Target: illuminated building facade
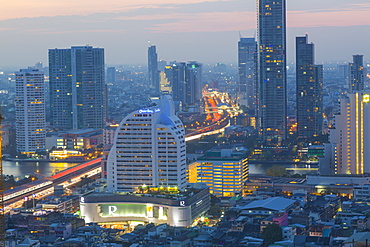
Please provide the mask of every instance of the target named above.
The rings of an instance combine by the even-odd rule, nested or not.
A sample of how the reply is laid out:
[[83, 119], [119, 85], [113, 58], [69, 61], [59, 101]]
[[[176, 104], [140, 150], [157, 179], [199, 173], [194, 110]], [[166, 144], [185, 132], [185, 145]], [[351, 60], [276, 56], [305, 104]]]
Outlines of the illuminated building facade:
[[163, 190], [159, 193], [144, 192], [133, 195], [127, 194], [91, 194], [81, 198], [80, 208], [82, 217], [84, 218], [85, 222], [104, 223], [107, 225], [133, 221], [142, 223], [167, 224], [178, 227], [187, 227], [192, 225], [195, 220], [205, 214], [210, 209], [210, 194], [208, 188], [195, 189], [189, 188], [179, 196], [178, 194], [165, 194]]
[[161, 94], [172, 94], [172, 88], [171, 84], [166, 75], [165, 72], [161, 71], [159, 74], [160, 80], [160, 90]]
[[37, 69], [30, 69], [22, 69], [18, 72], [15, 73], [16, 93], [15, 103], [16, 115], [16, 141], [17, 151], [23, 153], [34, 153], [37, 151], [41, 151], [45, 150], [46, 130], [45, 95], [44, 74]]
[[239, 86], [238, 90], [240, 102], [244, 102], [244, 105], [251, 108], [255, 108], [256, 104], [257, 91], [257, 43], [254, 38], [240, 38], [240, 40], [238, 43], [238, 60], [239, 82]]
[[205, 156], [200, 157], [197, 161], [189, 165], [188, 169], [188, 178], [190, 183], [205, 183], [210, 189], [210, 191], [213, 195], [221, 197], [232, 197], [241, 193], [244, 183], [247, 179], [249, 170], [248, 165], [248, 159], [239, 152], [234, 152], [230, 149], [222, 149], [220, 150], [213, 150], [207, 151]]
[[368, 127], [370, 123], [370, 91], [360, 91], [355, 93], [349, 94], [340, 100], [340, 114], [335, 115], [335, 123], [334, 128], [329, 130], [330, 143], [325, 144], [325, 157], [320, 160], [320, 174], [361, 174], [370, 173], [370, 152], [367, 151], [370, 149], [370, 130]]
[[174, 105], [171, 96], [167, 95], [161, 97], [161, 107], [136, 110], [124, 118], [121, 122], [116, 132], [113, 146], [108, 156], [107, 163], [107, 180], [108, 190], [120, 192], [131, 192], [144, 185], [152, 187], [176, 187], [180, 189], [185, 188], [186, 184], [186, 154], [185, 131], [182, 123], [174, 113]]
[[286, 138], [287, 130], [287, 108], [286, 85], [286, 7], [285, 0], [258, 0], [258, 81], [258, 108], [259, 128], [262, 141], [268, 145], [279, 145], [282, 140]]
[[94, 48], [91, 46], [77, 46], [70, 49], [49, 49], [50, 98], [51, 118], [51, 125], [55, 128], [64, 130], [90, 128], [103, 128], [105, 125], [106, 110], [105, 112], [106, 97], [104, 59], [104, 48]]
[[156, 46], [150, 45], [148, 48], [148, 74], [150, 86], [156, 90], [156, 92], [159, 92], [160, 88], [159, 81], [158, 60], [156, 49]]
[[363, 90], [365, 86], [364, 79], [365, 76], [363, 64], [363, 55], [353, 55], [353, 63], [349, 63], [349, 92], [352, 93], [356, 91], [358, 91]]
[[322, 120], [323, 104], [322, 100], [323, 80], [323, 69], [322, 65], [314, 65], [314, 44], [308, 42], [308, 35], [301, 37], [296, 37], [296, 85], [297, 91], [296, 95], [297, 109], [297, 128], [298, 136], [306, 138], [321, 134], [322, 128]]

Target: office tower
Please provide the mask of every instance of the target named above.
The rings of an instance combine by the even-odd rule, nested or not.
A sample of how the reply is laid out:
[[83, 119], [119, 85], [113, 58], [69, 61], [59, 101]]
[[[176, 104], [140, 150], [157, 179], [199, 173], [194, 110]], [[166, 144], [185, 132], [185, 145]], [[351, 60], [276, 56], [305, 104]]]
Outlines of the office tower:
[[185, 101], [185, 70], [186, 64], [184, 63], [171, 62], [170, 65], [165, 66], [165, 71], [166, 77], [169, 81], [171, 85], [172, 89], [172, 92], [173, 100], [177, 102], [181, 102], [183, 105]]
[[172, 88], [171, 84], [164, 71], [160, 71], [159, 75], [160, 77], [160, 90], [161, 94], [172, 94]]
[[244, 106], [245, 105], [250, 108], [256, 108], [257, 86], [257, 43], [254, 38], [240, 38], [240, 40], [238, 43], [238, 68], [239, 74], [238, 97]]
[[159, 80], [158, 61], [156, 49], [156, 46], [154, 46], [150, 45], [148, 48], [148, 75], [150, 86], [155, 89], [156, 92], [159, 92], [160, 89]]
[[189, 62], [186, 66], [185, 75], [185, 100], [182, 104], [186, 106], [194, 105], [200, 103], [202, 96], [202, 65], [199, 63], [192, 61], [193, 62]]
[[370, 172], [370, 152], [368, 151], [370, 148], [370, 130], [368, 127], [370, 124], [370, 91], [361, 91], [349, 94], [340, 99], [340, 113], [335, 116], [335, 121], [334, 128], [329, 129], [329, 139], [330, 143], [325, 143], [325, 157], [320, 160], [320, 174], [362, 174]]
[[315, 66], [314, 61], [314, 44], [308, 42], [308, 34], [304, 37], [296, 37], [296, 87], [297, 117], [297, 128], [298, 136], [306, 138], [321, 134], [322, 126], [322, 113], [323, 109], [322, 102], [322, 89], [323, 85], [322, 80], [322, 66]]
[[189, 183], [205, 183], [210, 189], [210, 191], [213, 195], [221, 197], [232, 197], [240, 194], [248, 177], [249, 170], [248, 163], [248, 158], [242, 153], [238, 152], [234, 149], [228, 147], [221, 146], [207, 151], [205, 155], [197, 159], [197, 161], [189, 165], [189, 170], [188, 174], [189, 178]]
[[353, 55], [353, 63], [349, 63], [349, 92], [352, 93], [356, 91], [359, 91], [364, 89], [364, 74], [363, 59], [363, 55]]
[[287, 130], [287, 108], [286, 85], [286, 13], [285, 0], [258, 0], [258, 45], [259, 49], [258, 54], [258, 107], [259, 129], [262, 142], [268, 145], [278, 145], [282, 140], [286, 138]]
[[115, 136], [115, 142], [108, 156], [107, 165], [108, 175], [107, 173], [108, 189], [112, 191], [125, 192], [130, 192], [144, 185], [152, 187], [177, 187], [182, 190], [186, 185], [186, 156], [185, 131], [183, 125], [174, 112], [174, 105], [171, 96], [166, 95], [161, 97], [161, 103], [160, 107], [136, 110], [124, 118], [117, 129]]
[[46, 132], [45, 95], [44, 78], [44, 74], [37, 69], [30, 69], [22, 69], [18, 72], [15, 73], [16, 85], [16, 97], [15, 101], [16, 115], [16, 141], [17, 151], [26, 154], [34, 153], [37, 151], [41, 151], [45, 150]]
[[163, 72], [164, 71], [167, 64], [168, 63], [164, 60], [159, 60], [158, 63], [158, 70]]
[[116, 80], [116, 71], [115, 67], [108, 67], [107, 70], [107, 78], [106, 83], [109, 84], [115, 84]]
[[104, 61], [104, 48], [94, 48], [91, 46], [77, 46], [70, 49], [49, 49], [50, 96], [51, 116], [51, 124], [54, 128], [67, 130], [68, 129], [101, 128], [105, 127], [105, 112], [106, 97]]

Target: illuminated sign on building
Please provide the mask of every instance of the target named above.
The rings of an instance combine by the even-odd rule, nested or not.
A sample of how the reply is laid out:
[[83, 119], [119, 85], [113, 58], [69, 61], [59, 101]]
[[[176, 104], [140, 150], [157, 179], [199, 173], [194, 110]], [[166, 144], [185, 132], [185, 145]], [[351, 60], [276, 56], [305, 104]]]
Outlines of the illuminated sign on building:
[[152, 110], [154, 109], [141, 109], [137, 112], [142, 113], [149, 113], [160, 112], [160, 108], [155, 108], [157, 109]]
[[163, 219], [167, 219], [167, 215], [168, 207], [154, 206], [151, 204], [99, 204], [101, 217], [143, 217]]
[[364, 96], [363, 94], [363, 102], [365, 103], [369, 103], [370, 101], [370, 95], [369, 94], [365, 94]]

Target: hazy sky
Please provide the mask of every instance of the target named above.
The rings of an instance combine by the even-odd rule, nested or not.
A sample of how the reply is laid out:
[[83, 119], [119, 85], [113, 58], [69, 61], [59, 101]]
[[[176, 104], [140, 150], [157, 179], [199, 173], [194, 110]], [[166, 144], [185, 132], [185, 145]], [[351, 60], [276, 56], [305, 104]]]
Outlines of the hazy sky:
[[[205, 63], [227, 62], [237, 63], [237, 43], [240, 31], [243, 37], [254, 37], [256, 27], [256, 5], [254, 0], [136, 0], [13, 0], [11, 1], [2, 1], [0, 19], [0, 67], [26, 67], [40, 60], [47, 66], [47, 49], [52, 48], [66, 48], [76, 45], [91, 45], [105, 48], [106, 63], [110, 65], [119, 64], [146, 64], [148, 40], [157, 47], [158, 58], [168, 61], [185, 61], [194, 60]], [[294, 58], [294, 38], [298, 35], [309, 34], [309, 41], [316, 44], [316, 61], [349, 61], [353, 54], [365, 54], [365, 60], [370, 60], [370, 0], [287, 0], [287, 25], [288, 57], [291, 62]]]

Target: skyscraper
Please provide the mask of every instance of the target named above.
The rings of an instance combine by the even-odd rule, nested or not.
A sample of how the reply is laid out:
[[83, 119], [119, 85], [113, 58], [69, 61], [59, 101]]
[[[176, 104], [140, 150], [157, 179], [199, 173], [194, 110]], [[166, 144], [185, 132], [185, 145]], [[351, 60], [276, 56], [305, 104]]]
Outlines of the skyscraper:
[[363, 59], [363, 55], [353, 55], [353, 63], [349, 63], [349, 92], [351, 93], [357, 91], [363, 90], [365, 85], [364, 80], [364, 74]]
[[44, 74], [37, 69], [22, 69], [18, 72], [15, 73], [16, 85], [16, 96], [15, 100], [16, 116], [16, 141], [17, 151], [23, 153], [27, 154], [45, 150], [46, 130], [45, 97]]
[[320, 159], [320, 174], [362, 174], [370, 172], [370, 152], [368, 151], [370, 147], [370, 130], [368, 127], [370, 123], [370, 91], [360, 91], [346, 95], [340, 99], [340, 110], [339, 114], [335, 115], [335, 128], [329, 129], [329, 139], [330, 143], [325, 143], [325, 158]]
[[254, 38], [240, 38], [240, 40], [238, 43], [238, 59], [239, 81], [238, 94], [241, 101], [246, 100], [246, 106], [254, 109], [256, 105], [257, 89], [257, 43]]
[[276, 145], [286, 138], [287, 130], [287, 108], [286, 85], [286, 9], [285, 0], [258, 0], [258, 45], [259, 49], [258, 54], [258, 107], [259, 129], [262, 141], [266, 144]]
[[165, 72], [166, 76], [169, 81], [171, 86], [172, 86], [172, 92], [173, 100], [179, 102], [184, 103], [185, 101], [185, 70], [186, 64], [184, 63], [171, 62], [170, 65], [165, 66]]
[[308, 34], [304, 37], [296, 37], [296, 83], [297, 117], [297, 128], [299, 137], [306, 137], [304, 138], [320, 135], [322, 128], [322, 89], [323, 85], [322, 78], [322, 66], [316, 66], [314, 63], [314, 44], [308, 44]]
[[108, 189], [112, 191], [125, 192], [130, 192], [144, 185], [152, 187], [177, 187], [180, 189], [186, 188], [186, 154], [185, 131], [182, 123], [174, 112], [174, 105], [171, 96], [166, 95], [161, 97], [161, 103], [160, 107], [136, 110], [124, 118], [117, 129], [113, 146], [109, 154], [107, 162], [107, 173]]
[[199, 63], [192, 61], [193, 62], [189, 62], [186, 66], [185, 75], [185, 102], [183, 102], [185, 106], [196, 105], [194, 104], [200, 103], [202, 95], [202, 65]]
[[149, 82], [152, 88], [154, 88], [156, 92], [159, 92], [160, 89], [159, 80], [158, 61], [156, 49], [156, 46], [154, 46], [150, 45], [148, 48], [148, 74]]
[[91, 46], [79, 46], [68, 49], [49, 49], [50, 98], [51, 110], [51, 125], [58, 129], [104, 128], [105, 124], [105, 102], [106, 93], [105, 82], [104, 57], [104, 48], [94, 48]]

